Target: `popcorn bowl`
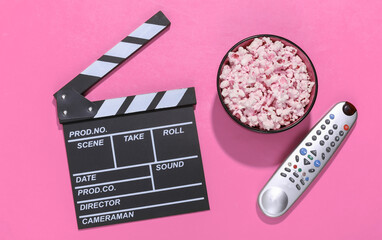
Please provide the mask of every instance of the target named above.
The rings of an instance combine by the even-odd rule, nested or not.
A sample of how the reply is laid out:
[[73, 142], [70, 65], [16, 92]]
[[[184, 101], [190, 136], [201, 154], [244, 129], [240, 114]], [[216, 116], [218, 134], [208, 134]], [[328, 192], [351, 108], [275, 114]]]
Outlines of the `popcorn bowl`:
[[[318, 88], [318, 84], [316, 72], [312, 62], [307, 55], [301, 48], [291, 41], [280, 36], [265, 34], [248, 37], [242, 40], [237, 43], [226, 53], [221, 62], [218, 70], [217, 79], [217, 89], [219, 98], [222, 105], [229, 116], [236, 122], [242, 126], [250, 130], [261, 133], [276, 133], [285, 131], [292, 128], [301, 122], [309, 113], [313, 107], [316, 99]], [[270, 38], [271, 42], [279, 41], [284, 44], [285, 47], [288, 46], [294, 47], [297, 51], [296, 55], [300, 57], [302, 61], [306, 66], [307, 73], [309, 76], [310, 81], [314, 82], [314, 86], [312, 88], [310, 93], [309, 102], [304, 108], [304, 112], [302, 116], [290, 123], [285, 125], [281, 125], [280, 129], [272, 129], [268, 130], [255, 126], [251, 126], [243, 122], [236, 116], [232, 112], [224, 101], [224, 98], [222, 94], [222, 89], [220, 85], [222, 81], [220, 77], [223, 71], [225, 65], [231, 66], [228, 58], [229, 52], [235, 52], [241, 47], [245, 48], [251, 44], [254, 39], [264, 37]]]

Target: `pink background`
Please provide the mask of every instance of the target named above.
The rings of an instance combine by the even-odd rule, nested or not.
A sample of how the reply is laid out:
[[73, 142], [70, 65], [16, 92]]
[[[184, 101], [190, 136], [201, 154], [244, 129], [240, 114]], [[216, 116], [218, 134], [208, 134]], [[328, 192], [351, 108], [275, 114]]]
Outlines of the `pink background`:
[[[382, 203], [381, 183], [382, 163], [380, 87], [381, 83], [382, 1], [337, 0], [313, 1], [227, 1], [154, 1], [98, 0], [64, 1], [38, 0], [12, 1], [0, 0], [0, 99], [1, 105], [0, 170], [0, 239], [245, 239], [286, 239], [290, 236], [296, 238], [323, 239], [376, 239], [381, 237]], [[77, 229], [62, 129], [57, 120], [55, 104], [52, 94], [151, 16], [161, 9], [173, 23], [169, 30], [109, 77], [88, 95], [91, 101], [192, 86], [196, 87], [198, 104], [195, 110], [211, 210], [207, 211], [83, 230]], [[276, 34], [292, 40], [308, 53], [316, 68], [319, 82], [318, 98], [309, 116], [298, 126], [284, 133], [264, 135], [248, 131], [231, 120], [221, 106], [216, 93], [216, 77], [218, 65], [228, 49], [242, 38], [261, 33]], [[278, 166], [320, 117], [334, 104], [343, 100], [351, 101], [359, 110], [358, 124], [340, 151], [303, 199], [288, 215], [279, 219], [268, 219], [261, 214], [256, 206], [257, 194]]]

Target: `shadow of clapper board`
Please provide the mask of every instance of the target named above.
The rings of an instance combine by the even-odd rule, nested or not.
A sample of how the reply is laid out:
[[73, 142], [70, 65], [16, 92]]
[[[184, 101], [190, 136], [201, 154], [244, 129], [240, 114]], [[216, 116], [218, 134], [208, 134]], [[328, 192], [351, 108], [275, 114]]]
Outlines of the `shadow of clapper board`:
[[169, 21], [162, 12], [158, 12], [81, 73], [55, 94], [59, 120], [63, 125], [68, 160], [78, 227], [79, 229], [199, 211], [208, 210], [209, 206], [199, 145], [194, 114], [194, 107], [196, 100], [194, 87], [92, 102], [85, 98], [83, 94], [106, 75], [170, 25]]

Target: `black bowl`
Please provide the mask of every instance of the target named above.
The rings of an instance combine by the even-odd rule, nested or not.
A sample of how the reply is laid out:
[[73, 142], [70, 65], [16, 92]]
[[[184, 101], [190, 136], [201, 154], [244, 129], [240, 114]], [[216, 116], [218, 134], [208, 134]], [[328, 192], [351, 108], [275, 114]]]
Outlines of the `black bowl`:
[[[217, 88], [219, 99], [225, 110], [232, 119], [239, 124], [244, 127], [250, 130], [261, 133], [276, 133], [285, 131], [292, 128], [301, 122], [309, 113], [313, 107], [315, 102], [318, 90], [318, 84], [316, 72], [312, 62], [307, 55], [301, 48], [291, 41], [282, 37], [274, 35], [264, 34], [260, 34], [262, 35], [257, 35], [246, 38], [235, 44], [225, 55], [222, 60], [218, 70], [217, 81]], [[221, 83], [220, 77], [222, 70], [225, 65], [229, 64], [227, 59], [229, 52], [233, 52], [237, 51], [239, 47], [246, 47], [256, 38], [261, 38], [263, 37], [269, 37], [273, 41], [280, 41], [286, 46], [293, 46], [298, 50], [297, 54], [307, 66], [308, 75], [310, 76], [310, 79], [315, 81], [315, 86], [314, 84], [310, 97], [309, 105], [305, 106], [305, 111], [304, 115], [299, 118], [295, 121], [289, 125], [283, 126], [279, 129], [275, 130], [265, 130], [247, 125], [240, 121], [237, 117], [233, 116], [231, 112], [228, 108], [224, 102], [223, 96], [221, 94], [220, 82]]]

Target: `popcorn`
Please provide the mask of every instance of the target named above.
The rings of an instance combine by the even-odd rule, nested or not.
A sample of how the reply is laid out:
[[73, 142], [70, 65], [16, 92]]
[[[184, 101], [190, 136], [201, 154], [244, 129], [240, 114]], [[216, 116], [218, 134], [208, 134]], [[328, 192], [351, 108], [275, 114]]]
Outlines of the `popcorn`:
[[273, 42], [268, 36], [261, 38], [256, 38], [245, 48], [239, 47], [237, 51], [228, 53], [228, 64], [224, 66], [221, 75], [219, 76], [221, 93], [225, 103], [234, 116], [238, 118], [242, 123], [265, 130], [275, 130], [290, 124], [305, 114], [305, 108], [309, 103], [312, 89], [313, 89], [315, 82], [311, 80], [308, 74], [306, 65], [297, 54], [297, 49], [291, 46], [284, 46], [283, 42], [277, 41]]

